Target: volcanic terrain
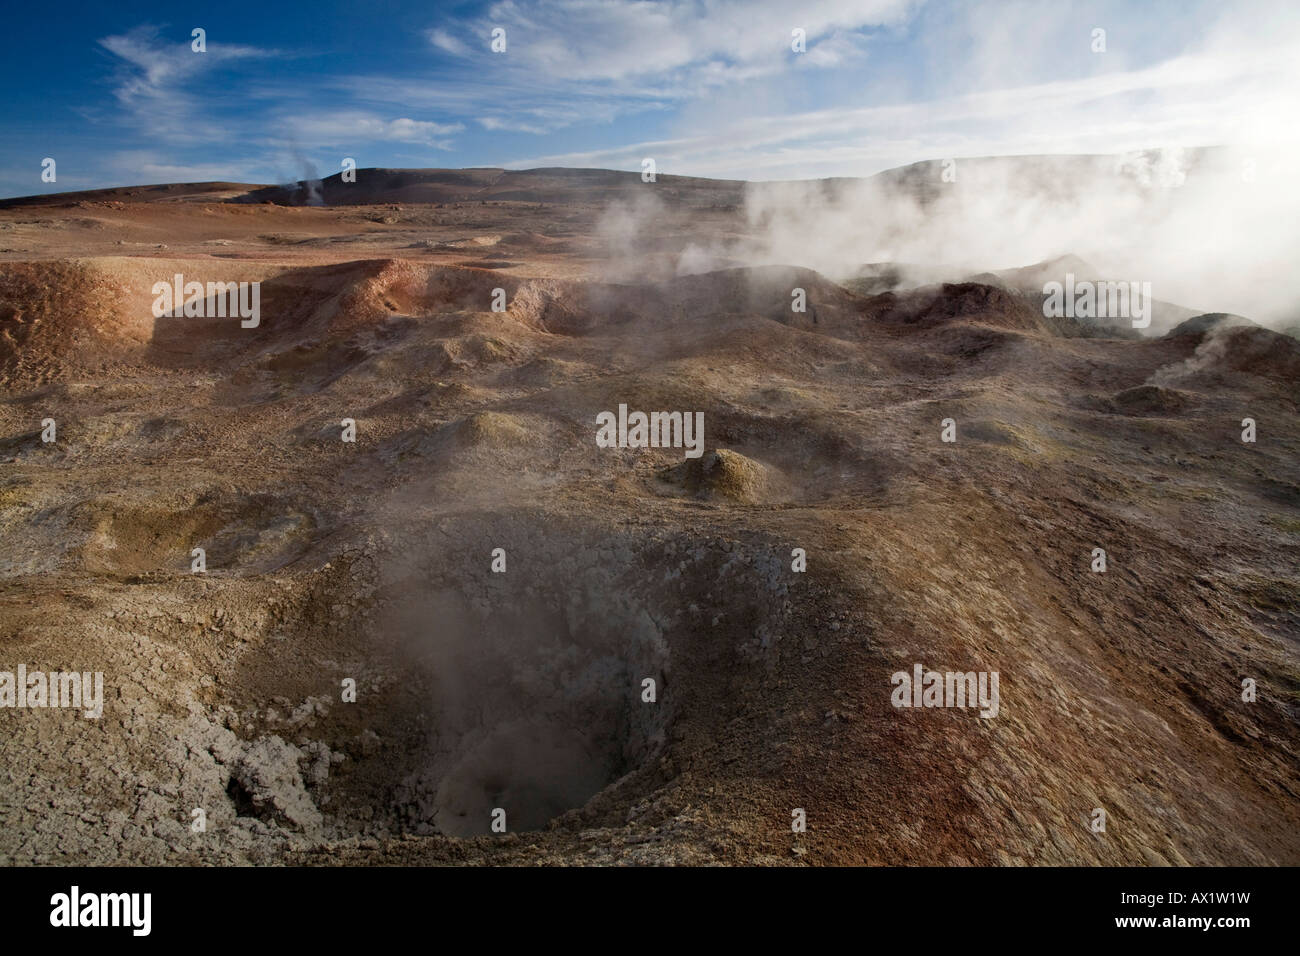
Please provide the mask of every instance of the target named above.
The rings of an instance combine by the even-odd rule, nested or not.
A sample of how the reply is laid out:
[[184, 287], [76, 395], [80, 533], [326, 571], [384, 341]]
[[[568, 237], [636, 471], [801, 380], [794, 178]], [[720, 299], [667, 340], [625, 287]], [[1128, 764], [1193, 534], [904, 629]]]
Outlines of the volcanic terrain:
[[[360, 170], [355, 185], [332, 177], [313, 190], [223, 183], [137, 187], [0, 202], [0, 670], [103, 672], [103, 714], [0, 707], [0, 860], [6, 863], [909, 864], [1300, 864], [1300, 342], [1203, 302], [1164, 304], [1160, 336], [1045, 317], [1032, 290], [1061, 263], [901, 285], [887, 262], [844, 276], [725, 254], [755, 226], [744, 212], [744, 184], [592, 170]], [[916, 666], [1000, 674], [1000, 712], [892, 706], [892, 675]], [[703, 449], [597, 447], [596, 416], [619, 408], [704, 414]], [[260, 321], [154, 313], [155, 283], [260, 282]], [[650, 227], [636, 213], [649, 189], [656, 200]]]

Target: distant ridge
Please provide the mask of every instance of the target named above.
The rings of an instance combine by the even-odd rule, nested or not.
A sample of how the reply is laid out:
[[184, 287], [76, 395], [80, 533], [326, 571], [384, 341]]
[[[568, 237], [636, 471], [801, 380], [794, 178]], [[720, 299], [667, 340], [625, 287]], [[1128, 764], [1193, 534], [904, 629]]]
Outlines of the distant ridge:
[[[498, 167], [412, 169], [366, 168], [356, 170], [356, 182], [344, 183], [340, 172], [318, 180], [302, 180], [285, 184], [245, 184], [229, 182], [177, 183], [127, 186], [26, 196], [0, 200], [0, 208], [97, 202], [199, 202], [274, 203], [280, 205], [375, 205], [389, 203], [450, 203], [474, 201], [569, 203], [585, 201], [585, 193], [599, 193], [599, 197], [643, 186], [640, 172], [578, 167], [543, 167], [517, 170]], [[1067, 194], [1090, 174], [1134, 175], [1123, 165], [1139, 166], [1159, 155], [1159, 150], [1133, 154], [1047, 155], [961, 158], [954, 160], [925, 160], [859, 177], [836, 177], [806, 180], [818, 184], [829, 196], [868, 180], [914, 195], [922, 204], [933, 199], [945, 188], [978, 188], [985, 182], [1012, 181], [1049, 194]], [[670, 201], [712, 206], [740, 204], [747, 181], [676, 175], [660, 171], [655, 183]], [[1183, 150], [1189, 176], [1210, 165], [1219, 148]], [[951, 182], [944, 181], [945, 165], [955, 162], [956, 178]]]

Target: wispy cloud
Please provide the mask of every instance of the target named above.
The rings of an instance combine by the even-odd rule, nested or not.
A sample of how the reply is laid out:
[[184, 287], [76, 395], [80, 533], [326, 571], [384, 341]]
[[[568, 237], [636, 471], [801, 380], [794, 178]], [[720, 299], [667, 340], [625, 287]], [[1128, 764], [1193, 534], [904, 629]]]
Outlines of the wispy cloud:
[[101, 38], [99, 45], [117, 58], [114, 98], [126, 112], [129, 121], [153, 134], [186, 139], [202, 138], [207, 127], [200, 120], [220, 91], [208, 88], [200, 98], [192, 88], [205, 76], [233, 62], [282, 57], [278, 50], [218, 42], [206, 43], [206, 52], [193, 51], [190, 39], [165, 39], [160, 28], [152, 25], [141, 25], [124, 34]]
[[207, 163], [185, 164], [168, 162], [157, 154], [146, 150], [127, 150], [115, 152], [106, 159], [107, 166], [118, 173], [121, 182], [140, 183], [225, 181], [234, 182], [245, 182], [255, 175], [257, 168], [265, 164], [260, 160], [226, 160]]
[[733, 108], [699, 113], [689, 122], [678, 123], [681, 135], [596, 148], [525, 156], [508, 164], [515, 168], [556, 165], [609, 166], [635, 170], [644, 156], [655, 156], [661, 172], [767, 179], [867, 174], [919, 159], [982, 155], [1052, 153], [1109, 153], [1154, 147], [1263, 142], [1296, 136], [1287, 120], [1300, 93], [1300, 66], [1291, 37], [1233, 37], [1205, 48], [1135, 69], [1118, 69], [1072, 79], [1031, 82], [930, 99], [859, 107], [830, 106], [806, 111], [759, 112]]
[[[593, 3], [584, 0], [505, 0], [490, 5], [480, 16], [447, 21], [427, 34], [431, 45], [439, 54], [448, 54], [473, 70], [474, 81], [455, 84], [474, 88], [470, 95], [480, 106], [478, 121], [484, 129], [542, 134], [573, 126], [572, 110], [555, 110], [554, 103], [582, 103], [586, 119], [603, 122], [646, 109], [667, 110], [672, 103], [706, 98], [720, 89], [743, 85], [796, 70], [829, 69], [866, 56], [866, 31], [902, 23], [916, 0], [815, 0], [795, 8], [778, 0], [729, 0], [703, 5], [683, 0]], [[497, 27], [505, 30], [506, 50], [500, 54], [491, 50], [492, 33]], [[802, 30], [807, 52], [796, 55], [791, 47], [794, 29]], [[429, 91], [426, 102], [445, 102], [446, 92]], [[504, 102], [511, 104], [512, 117], [499, 107]]]
[[707, 4], [677, 0], [660, 3], [634, 2], [593, 3], [588, 0], [503, 0], [488, 7], [482, 15], [433, 30], [430, 41], [443, 50], [463, 56], [493, 56], [489, 47], [492, 28], [506, 29], [507, 53], [501, 57], [552, 82], [627, 82], [681, 73], [683, 95], [702, 77], [724, 82], [736, 77], [779, 71], [791, 48], [792, 31], [803, 29], [810, 51], [825, 38], [828, 46], [818, 62], [834, 66], [855, 47], [848, 31], [900, 23], [916, 4], [910, 0], [813, 0], [794, 6], [782, 0], [723, 0]]
[[319, 111], [310, 114], [287, 117], [283, 125], [298, 142], [308, 142], [321, 147], [344, 147], [357, 144], [390, 142], [428, 145], [442, 149], [449, 148], [445, 137], [463, 130], [465, 126], [458, 122], [449, 124], [427, 121], [419, 121], [404, 117], [389, 119], [359, 111]]
[[444, 52], [459, 57], [464, 57], [470, 55], [470, 47], [462, 40], [443, 29], [433, 29], [428, 33], [429, 40], [435, 47]]

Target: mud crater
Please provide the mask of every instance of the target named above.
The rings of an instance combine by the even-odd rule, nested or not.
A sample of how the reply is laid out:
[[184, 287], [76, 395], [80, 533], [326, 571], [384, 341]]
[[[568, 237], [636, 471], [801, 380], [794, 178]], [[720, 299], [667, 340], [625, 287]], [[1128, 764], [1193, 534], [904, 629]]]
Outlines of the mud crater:
[[472, 605], [452, 590], [430, 591], [402, 611], [414, 663], [429, 689], [427, 737], [409, 743], [422, 764], [394, 786], [393, 804], [403, 824], [418, 833], [438, 832], [461, 837], [489, 833], [493, 810], [501, 808], [511, 832], [535, 830], [571, 809], [580, 808], [611, 783], [640, 766], [665, 742], [667, 705], [642, 701], [642, 681], [654, 680], [657, 698], [663, 694], [668, 651], [662, 632], [633, 596], [606, 588], [590, 578], [565, 591], [488, 605]]

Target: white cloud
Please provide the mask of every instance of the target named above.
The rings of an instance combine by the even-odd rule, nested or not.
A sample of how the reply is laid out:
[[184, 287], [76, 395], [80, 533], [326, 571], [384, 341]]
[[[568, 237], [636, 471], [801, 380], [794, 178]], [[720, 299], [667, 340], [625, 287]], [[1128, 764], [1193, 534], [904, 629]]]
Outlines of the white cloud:
[[132, 184], [218, 181], [249, 182], [249, 176], [260, 164], [248, 161], [232, 161], [192, 164], [170, 163], [150, 151], [119, 151], [108, 158], [107, 165], [117, 173], [120, 182]]
[[311, 113], [285, 118], [281, 124], [294, 140], [321, 146], [348, 148], [367, 142], [394, 142], [426, 145], [441, 149], [449, 148], [449, 142], [444, 138], [465, 129], [462, 123], [448, 124], [416, 120], [405, 117], [390, 119], [359, 111], [333, 111]]
[[794, 6], [783, 0], [719, 0], [707, 4], [678, 0], [659, 3], [593, 3], [588, 0], [505, 0], [492, 5], [484, 16], [459, 28], [466, 35], [487, 35], [494, 26], [505, 27], [509, 43], [507, 56], [553, 80], [586, 81], [627, 80], [679, 71], [717, 71], [720, 65], [779, 70], [789, 56], [792, 29], [804, 28], [810, 53], [823, 37], [834, 38], [824, 58], [830, 63], [848, 51], [847, 31], [901, 22], [915, 4], [909, 0], [813, 0]]
[[463, 57], [470, 53], [469, 47], [455, 36], [442, 29], [430, 30], [428, 36], [431, 43], [436, 47], [454, 56]]
[[484, 129], [492, 131], [519, 132], [541, 135], [550, 132], [552, 128], [541, 124], [532, 124], [525, 122], [493, 116], [480, 117], [478, 122]]
[[[213, 135], [204, 123], [195, 123], [195, 117], [202, 115], [201, 100], [185, 88], [203, 74], [232, 61], [254, 59], [267, 59], [282, 56], [281, 51], [217, 42], [208, 42], [204, 53], [192, 51], [190, 36], [171, 40], [163, 39], [157, 27], [142, 25], [124, 34], [102, 38], [98, 43], [120, 61], [114, 96], [135, 125], [154, 135], [176, 141], [194, 141]], [[217, 94], [209, 91], [207, 99]]]
[[569, 164], [634, 169], [643, 156], [655, 156], [663, 173], [763, 179], [864, 175], [919, 159], [958, 156], [1052, 153], [1109, 153], [1156, 147], [1268, 142], [1293, 136], [1293, 120], [1300, 97], [1300, 63], [1295, 42], [1284, 33], [1215, 44], [1141, 68], [964, 93], [928, 101], [792, 112], [746, 112], [729, 101], [713, 109], [703, 109], [677, 124], [680, 135], [601, 148], [533, 156], [507, 164], [515, 168]]
[[809, 46], [804, 54], [798, 57], [794, 62], [797, 67], [833, 68], [842, 66], [865, 55], [865, 44], [862, 37], [843, 31], [836, 31], [829, 36]]

